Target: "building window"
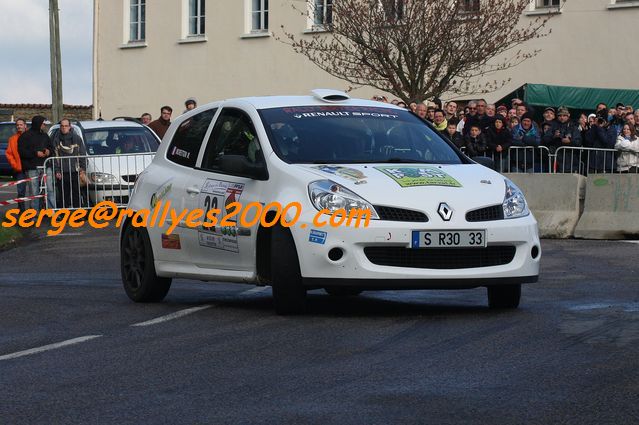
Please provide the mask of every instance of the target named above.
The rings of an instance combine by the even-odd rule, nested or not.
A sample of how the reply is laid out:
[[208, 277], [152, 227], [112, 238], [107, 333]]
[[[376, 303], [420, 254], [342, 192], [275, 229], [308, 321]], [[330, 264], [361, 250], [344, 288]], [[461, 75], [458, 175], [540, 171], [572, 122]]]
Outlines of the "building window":
[[[480, 0], [463, 0], [461, 6], [461, 10], [464, 12], [479, 12], [480, 8]], [[546, 1], [548, 0], [544, 0], [542, 1]]]
[[189, 0], [189, 36], [196, 36], [205, 34], [205, 0]]
[[537, 7], [543, 8], [546, 7], [559, 7], [560, 5], [560, 0], [537, 0]]
[[405, 12], [405, 0], [382, 0], [381, 5], [383, 8], [386, 19], [389, 22], [393, 22], [400, 21], [403, 19]]
[[145, 0], [130, 0], [130, 30], [129, 41], [145, 41]]
[[333, 0], [314, 0], [314, 25], [319, 26], [330, 26], [332, 23], [332, 4]]
[[251, 17], [251, 32], [264, 32], [268, 31], [268, 0], [252, 0]]

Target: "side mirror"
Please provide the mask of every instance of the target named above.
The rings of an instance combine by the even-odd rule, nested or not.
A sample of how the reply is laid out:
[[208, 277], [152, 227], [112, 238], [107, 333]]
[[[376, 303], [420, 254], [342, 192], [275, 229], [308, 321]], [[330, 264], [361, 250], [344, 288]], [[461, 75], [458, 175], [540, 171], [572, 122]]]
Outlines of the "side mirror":
[[239, 155], [223, 155], [217, 160], [220, 170], [232, 174], [250, 178], [256, 180], [268, 180], [268, 173], [265, 165], [263, 162], [256, 164], [249, 161], [245, 156]]
[[481, 165], [496, 171], [495, 163], [493, 159], [488, 157], [479, 156], [477, 157], [472, 157], [471, 159], [475, 162]]

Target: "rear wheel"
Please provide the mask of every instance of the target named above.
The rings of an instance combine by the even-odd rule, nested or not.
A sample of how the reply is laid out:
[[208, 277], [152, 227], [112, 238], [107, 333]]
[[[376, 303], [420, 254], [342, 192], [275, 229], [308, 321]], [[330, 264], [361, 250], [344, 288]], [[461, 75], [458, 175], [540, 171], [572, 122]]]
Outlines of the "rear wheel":
[[298, 256], [292, 235], [288, 229], [280, 227], [274, 227], [272, 231], [271, 240], [271, 266], [273, 298], [276, 313], [282, 315], [299, 314], [304, 312], [306, 307], [306, 290], [303, 285]]
[[514, 309], [519, 306], [521, 295], [521, 284], [515, 284], [511, 285], [504, 285], [488, 286], [487, 289], [489, 307], [495, 309]]
[[327, 287], [323, 289], [330, 295], [335, 296], [355, 296], [359, 295], [364, 291], [356, 288], [346, 287]]
[[170, 288], [172, 280], [171, 278], [158, 277], [155, 270], [153, 253], [149, 237], [145, 228], [137, 228], [130, 225], [124, 230], [121, 243], [121, 274], [124, 288], [130, 299], [136, 302], [158, 302], [164, 299]]

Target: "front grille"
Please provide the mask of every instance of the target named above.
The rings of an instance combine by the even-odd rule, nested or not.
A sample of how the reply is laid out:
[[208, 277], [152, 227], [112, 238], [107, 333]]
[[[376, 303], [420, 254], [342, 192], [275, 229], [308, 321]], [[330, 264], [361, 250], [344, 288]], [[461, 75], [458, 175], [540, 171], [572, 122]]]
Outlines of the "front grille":
[[381, 220], [393, 221], [412, 222], [428, 222], [428, 217], [422, 212], [399, 208], [383, 206], [374, 206]]
[[504, 214], [502, 205], [496, 205], [487, 207], [467, 212], [466, 217], [467, 222], [478, 222], [487, 221], [500, 220], [504, 219]]
[[515, 246], [491, 246], [484, 248], [429, 248], [413, 249], [401, 247], [380, 247], [368, 247], [364, 248], [365, 255], [371, 263], [385, 266], [432, 269], [459, 269], [487, 267], [508, 264], [513, 260], [516, 250]]
[[122, 175], [122, 179], [127, 182], [132, 183], [136, 182], [137, 176], [136, 174], [132, 174], [130, 175]]

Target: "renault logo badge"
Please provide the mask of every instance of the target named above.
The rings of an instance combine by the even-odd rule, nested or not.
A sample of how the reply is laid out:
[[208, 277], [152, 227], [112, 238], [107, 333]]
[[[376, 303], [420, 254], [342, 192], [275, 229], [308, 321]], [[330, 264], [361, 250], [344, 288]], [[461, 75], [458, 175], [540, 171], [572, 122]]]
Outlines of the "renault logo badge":
[[439, 204], [438, 213], [444, 221], [450, 221], [453, 212], [452, 208], [447, 205], [447, 204], [443, 202]]

